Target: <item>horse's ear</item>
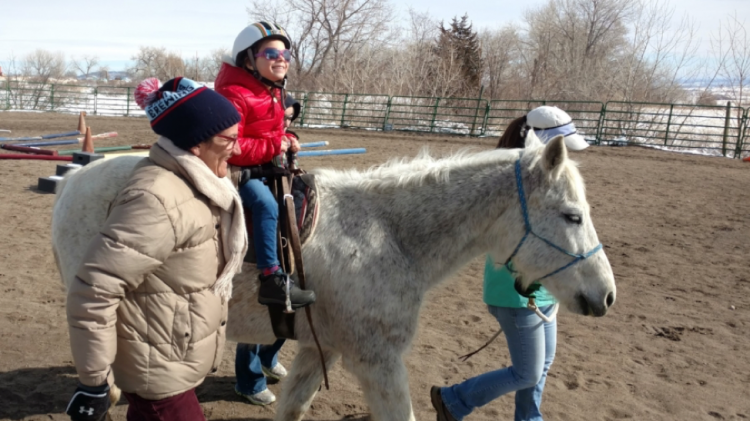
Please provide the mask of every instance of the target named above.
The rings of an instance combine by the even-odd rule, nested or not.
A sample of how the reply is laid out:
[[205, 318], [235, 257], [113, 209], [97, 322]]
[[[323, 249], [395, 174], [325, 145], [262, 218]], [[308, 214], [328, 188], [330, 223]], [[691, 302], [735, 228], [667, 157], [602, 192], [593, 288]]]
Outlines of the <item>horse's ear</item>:
[[535, 133], [533, 129], [529, 128], [525, 140], [525, 148], [534, 148], [539, 147], [544, 145]]
[[548, 142], [543, 153], [544, 168], [551, 173], [561, 166], [561, 165], [567, 158], [567, 149], [565, 145], [564, 138], [562, 135], [558, 135]]

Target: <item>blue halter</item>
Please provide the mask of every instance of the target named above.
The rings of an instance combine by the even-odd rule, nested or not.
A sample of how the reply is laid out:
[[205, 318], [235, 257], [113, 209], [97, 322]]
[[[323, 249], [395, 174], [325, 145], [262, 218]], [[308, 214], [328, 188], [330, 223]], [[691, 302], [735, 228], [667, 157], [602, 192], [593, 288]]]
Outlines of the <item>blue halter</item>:
[[525, 229], [525, 233], [511, 255], [506, 261], [505, 266], [510, 273], [514, 274], [518, 273], [510, 265], [512, 259], [518, 252], [530, 234], [536, 237], [555, 249], [574, 258], [571, 262], [550, 273], [535, 280], [526, 291], [522, 291], [516, 286], [517, 291], [522, 295], [528, 297], [535, 292], [541, 287], [540, 281], [556, 274], [593, 255], [602, 249], [602, 244], [600, 243], [590, 251], [582, 254], [575, 254], [567, 251], [535, 233], [532, 229], [529, 219], [527, 205], [522, 181], [520, 159], [515, 162], [515, 173], [519, 198], [524, 219]]

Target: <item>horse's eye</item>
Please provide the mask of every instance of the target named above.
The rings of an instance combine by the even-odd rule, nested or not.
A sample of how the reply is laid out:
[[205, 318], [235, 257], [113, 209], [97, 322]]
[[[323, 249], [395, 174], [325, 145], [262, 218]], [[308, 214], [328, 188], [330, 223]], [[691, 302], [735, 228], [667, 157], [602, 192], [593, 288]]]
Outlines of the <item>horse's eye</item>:
[[580, 215], [572, 214], [564, 214], [565, 219], [570, 223], [578, 224], [580, 225], [582, 221], [582, 219]]

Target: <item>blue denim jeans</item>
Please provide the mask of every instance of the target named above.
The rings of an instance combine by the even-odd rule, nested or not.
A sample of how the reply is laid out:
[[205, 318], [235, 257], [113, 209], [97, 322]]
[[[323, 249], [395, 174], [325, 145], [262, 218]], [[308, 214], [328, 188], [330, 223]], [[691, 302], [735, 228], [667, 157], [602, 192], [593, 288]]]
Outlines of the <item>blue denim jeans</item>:
[[262, 371], [262, 366], [268, 368], [273, 368], [278, 362], [278, 353], [285, 341], [284, 339], [279, 339], [272, 345], [263, 345], [238, 343], [236, 348], [235, 371], [237, 382], [236, 389], [241, 393], [248, 395], [252, 395], [261, 392], [267, 388], [267, 384], [265, 376]]
[[277, 203], [269, 188], [260, 179], [252, 179], [238, 189], [244, 206], [251, 209], [252, 213], [253, 227], [253, 238], [251, 239], [254, 243], [258, 270], [263, 269], [270, 268], [279, 264], [277, 254], [277, 229], [279, 208]]
[[[505, 308], [488, 306], [489, 311], [498, 321], [506, 337], [511, 359], [512, 366], [476, 376], [461, 383], [441, 389], [442, 399], [448, 410], [457, 420], [461, 420], [474, 410], [507, 393], [515, 392], [515, 421], [542, 421], [540, 409], [543, 390], [549, 369], [553, 361], [556, 347], [556, 319], [547, 324], [533, 312], [525, 308]], [[546, 315], [550, 315], [554, 306], [541, 307], [542, 312]]]

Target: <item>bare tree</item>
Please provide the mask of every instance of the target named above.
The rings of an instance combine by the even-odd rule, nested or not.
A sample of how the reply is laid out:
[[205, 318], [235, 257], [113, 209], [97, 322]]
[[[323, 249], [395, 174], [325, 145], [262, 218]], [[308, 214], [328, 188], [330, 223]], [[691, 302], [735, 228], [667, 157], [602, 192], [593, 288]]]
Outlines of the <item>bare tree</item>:
[[65, 60], [64, 54], [61, 52], [54, 53], [46, 50], [39, 49], [25, 56], [21, 64], [21, 71], [22, 75], [33, 78], [37, 82], [48, 83], [50, 79], [60, 78], [65, 74], [67, 67]]
[[6, 82], [7, 94], [9, 97], [9, 103], [11, 108], [20, 109], [24, 108], [23, 105], [23, 99], [21, 95], [21, 90], [18, 88], [23, 78], [21, 77], [16, 56], [12, 52], [6, 60], [7, 66], [4, 71]]
[[54, 109], [55, 105], [52, 95], [47, 95], [47, 91], [54, 80], [63, 77], [67, 69], [64, 54], [60, 52], [53, 53], [46, 50], [39, 49], [26, 55], [21, 64], [21, 74], [27, 77], [29, 81], [37, 82], [35, 84], [27, 86], [27, 91], [18, 96], [25, 99], [22, 102], [26, 103], [21, 107], [32, 109]]
[[135, 61], [135, 62], [131, 70], [135, 77], [139, 79], [155, 76], [161, 71], [161, 63], [167, 51], [163, 48], [148, 47], [141, 46], [138, 53], [134, 56], [130, 58]]
[[408, 40], [419, 45], [426, 45], [436, 39], [439, 33], [439, 23], [426, 12], [420, 12], [410, 7], [408, 10], [409, 16], [407, 27], [409, 31], [407, 37]]
[[695, 105], [706, 105], [710, 106], [717, 105], [718, 97], [714, 94], [708, 90], [702, 90], [698, 92], [695, 98]]
[[276, 22], [285, 27], [291, 35], [294, 72], [298, 78], [319, 77], [324, 71], [336, 73], [348, 56], [370, 43], [380, 39], [392, 17], [392, 9], [387, 0], [284, 0], [271, 7], [259, 0], [254, 0], [248, 12], [252, 20], [267, 20]]
[[626, 23], [634, 0], [551, 0], [540, 8], [526, 12], [525, 60], [530, 82], [530, 97], [543, 96], [547, 98], [591, 97], [595, 93], [601, 93], [602, 89], [601, 82], [607, 81], [600, 72], [606, 71], [606, 64], [616, 56], [621, 48], [627, 44], [626, 33]]
[[678, 21], [674, 16], [674, 7], [662, 0], [550, 0], [546, 5], [526, 13], [526, 30], [522, 38], [524, 45], [521, 55], [529, 88], [526, 96], [534, 98], [647, 101], [672, 101], [685, 99], [685, 92], [679, 81], [698, 68], [695, 38], [695, 24], [686, 17]]
[[685, 99], [686, 93], [679, 82], [680, 78], [685, 78], [690, 67], [694, 64], [697, 45], [695, 41], [696, 26], [686, 15], [677, 22], [674, 18], [674, 7], [664, 1], [651, 2], [646, 0], [640, 0], [636, 7], [631, 25], [631, 41], [618, 63], [619, 75], [611, 81], [618, 84], [617, 89], [623, 101], [648, 101], [671, 102]]
[[165, 48], [149, 47], [142, 46], [137, 54], [131, 58], [135, 63], [131, 70], [135, 77], [141, 79], [149, 77], [156, 77], [163, 81], [179, 76], [185, 75], [186, 71], [186, 66], [184, 61], [178, 54], [171, 52], [167, 52]]
[[[13, 54], [8, 60], [7, 79], [9, 100], [12, 108], [21, 109], [54, 109], [50, 92], [53, 81], [64, 76], [67, 67], [62, 53], [54, 53], [40, 49], [26, 55], [19, 62]], [[59, 100], [54, 103], [59, 104]]]
[[[421, 13], [413, 9], [409, 9], [409, 18], [405, 32], [398, 28], [392, 28], [390, 39], [394, 41], [390, 44], [382, 43], [375, 50], [380, 52], [385, 62], [383, 68], [383, 76], [389, 88], [385, 91], [393, 95], [431, 95], [431, 91], [434, 87], [426, 76], [435, 65], [434, 57], [426, 53], [432, 49], [439, 34], [439, 22], [425, 12]], [[411, 57], [394, 63], [393, 57], [401, 57], [405, 51], [413, 51], [420, 52], [418, 58]]]
[[74, 58], [71, 63], [73, 68], [86, 78], [88, 79], [95, 67], [99, 65], [99, 57], [95, 55], [89, 55], [87, 54], [78, 59]]
[[180, 56], [175, 53], [169, 52], [165, 58], [163, 66], [163, 71], [164, 73], [159, 76], [165, 80], [180, 76], [186, 75], [186, 68], [184, 60]]
[[224, 58], [229, 56], [230, 52], [224, 48], [212, 50], [208, 56], [202, 59], [203, 65], [204, 76], [206, 81], [214, 81], [221, 67]]
[[719, 73], [731, 95], [739, 107], [749, 102], [745, 98], [747, 87], [750, 83], [750, 38], [745, 21], [740, 21], [736, 11], [728, 17], [725, 24], [721, 24], [717, 33], [713, 36], [711, 41], [712, 49], [717, 57]]
[[521, 59], [523, 64], [520, 70], [523, 72], [525, 81], [521, 95], [525, 98], [534, 98], [539, 94], [548, 97], [555, 94], [550, 90], [556, 85], [555, 76], [554, 49], [557, 36], [555, 29], [550, 23], [555, 21], [557, 10], [555, 2], [551, 0], [549, 3], [536, 9], [529, 9], [525, 14], [525, 21], [526, 27], [522, 39]]
[[498, 30], [492, 31], [486, 30], [480, 33], [480, 39], [485, 67], [484, 83], [487, 89], [487, 97], [494, 98], [512, 97], [518, 95], [517, 87], [520, 81], [517, 73], [511, 70], [520, 63], [520, 36], [516, 27], [512, 26], [507, 26]]

